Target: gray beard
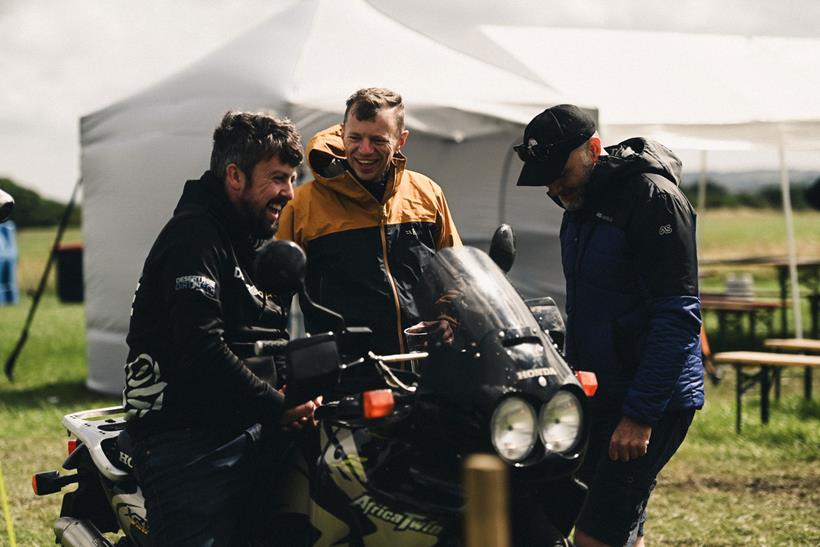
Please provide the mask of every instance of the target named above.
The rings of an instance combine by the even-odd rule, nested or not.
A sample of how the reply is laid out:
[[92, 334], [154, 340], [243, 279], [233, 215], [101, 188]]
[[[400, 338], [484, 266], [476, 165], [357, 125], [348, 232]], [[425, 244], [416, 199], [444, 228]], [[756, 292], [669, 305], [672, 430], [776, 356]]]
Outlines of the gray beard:
[[559, 196], [559, 200], [564, 207], [566, 211], [575, 211], [580, 210], [583, 206], [585, 201], [583, 191], [582, 189], [575, 197], [572, 201], [566, 201]]

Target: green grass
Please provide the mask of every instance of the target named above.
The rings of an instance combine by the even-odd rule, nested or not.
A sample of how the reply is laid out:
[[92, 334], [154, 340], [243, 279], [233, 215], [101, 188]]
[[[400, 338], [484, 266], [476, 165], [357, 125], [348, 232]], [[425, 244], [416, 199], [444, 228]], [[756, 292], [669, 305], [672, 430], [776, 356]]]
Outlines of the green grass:
[[[744, 430], [740, 437], [734, 433], [734, 373], [723, 368], [724, 380], [718, 387], [707, 385], [707, 405], [697, 416], [685, 444], [661, 475], [649, 509], [651, 513], [646, 528], [648, 544], [659, 545], [820, 545], [820, 403], [802, 399], [801, 371], [791, 371], [784, 377], [782, 400], [773, 403], [771, 421], [765, 428], [760, 424], [756, 390], [744, 396]], [[46, 546], [54, 543], [50, 525], [59, 513], [59, 496], [34, 497], [29, 486], [32, 473], [59, 468], [65, 456], [65, 432], [60, 423], [61, 417], [74, 410], [116, 404], [118, 400], [89, 393], [85, 388], [85, 347], [83, 307], [59, 303], [51, 290], [44, 297], [32, 328], [28, 343], [16, 366], [16, 381], [12, 384], [0, 377], [0, 454], [18, 546]], [[783, 220], [778, 212], [733, 213], [709, 212], [701, 219], [706, 257], [783, 254], [786, 245], [769, 233]], [[35, 288], [54, 235], [52, 230], [20, 231], [20, 280], [23, 294]], [[3, 362], [13, 346], [28, 310], [29, 298], [24, 296], [20, 305], [0, 308], [0, 357]], [[801, 256], [820, 256], [820, 215], [807, 213], [795, 216]], [[0, 547], [9, 545], [4, 519], [0, 518]], [[73, 231], [66, 241], [78, 241], [78, 231]], [[771, 248], [762, 244], [763, 240], [771, 240]], [[713, 351], [722, 350], [713, 340]], [[820, 393], [820, 379], [814, 390]]]
[[[734, 210], [722, 209], [713, 211], [707, 210], [698, 220], [700, 243], [699, 255], [703, 259], [724, 259], [754, 256], [786, 255], [786, 227], [783, 214], [778, 211], [744, 209]], [[820, 214], [810, 211], [794, 212], [794, 228], [798, 256], [808, 258], [820, 258]]]
[[[59, 469], [66, 454], [66, 434], [61, 424], [62, 416], [78, 409], [117, 404], [118, 400], [91, 393], [85, 387], [85, 349], [83, 309], [81, 305], [61, 305], [52, 293], [48, 293], [41, 302], [26, 345], [16, 364], [14, 384], [9, 383], [4, 376], [0, 381], [0, 455], [18, 546], [45, 546], [54, 543], [50, 525], [59, 513], [60, 498], [56, 496], [35, 497], [31, 489], [31, 476], [36, 472]], [[0, 308], [0, 354], [3, 364], [14, 345], [27, 313], [30, 299], [25, 296], [20, 305]], [[9, 545], [4, 519], [0, 525], [0, 546]]]
[[651, 502], [646, 530], [647, 538], [652, 544], [673, 545], [820, 545], [820, 403], [802, 399], [802, 384], [795, 370], [784, 378], [781, 401], [773, 403], [769, 425], [760, 424], [758, 398], [759, 388], [744, 395], [743, 432], [739, 436], [734, 433], [734, 373], [723, 368], [724, 380], [718, 387], [707, 386], [707, 406], [698, 413], [685, 443], [659, 477], [659, 483]]
[[[33, 293], [37, 288], [47, 259], [54, 242], [57, 231], [53, 228], [32, 228], [18, 231], [18, 251], [20, 258], [17, 271], [18, 284], [21, 294], [25, 292]], [[65, 231], [61, 243], [75, 243], [81, 241], [80, 228], [70, 228]], [[54, 266], [48, 280], [48, 289], [53, 291], [55, 284]]]
[[[35, 472], [59, 469], [66, 454], [66, 433], [61, 424], [62, 416], [78, 409], [117, 404], [118, 400], [92, 393], [85, 388], [85, 321], [82, 304], [60, 304], [54, 293], [53, 273], [46, 292], [41, 301], [30, 330], [29, 338], [15, 366], [15, 383], [9, 383], [5, 376], [0, 377], [0, 463], [3, 469], [17, 543], [21, 546], [46, 546], [54, 543], [50, 525], [59, 513], [60, 498], [56, 496], [35, 497], [31, 489], [31, 477]], [[31, 304], [30, 294], [36, 289], [55, 235], [53, 228], [18, 231], [19, 265], [17, 274], [22, 300], [17, 306], [0, 306], [0, 363], [4, 363], [16, 343]], [[0, 520], [0, 546], [10, 545], [4, 518]], [[79, 241], [79, 230], [68, 230], [64, 242]]]

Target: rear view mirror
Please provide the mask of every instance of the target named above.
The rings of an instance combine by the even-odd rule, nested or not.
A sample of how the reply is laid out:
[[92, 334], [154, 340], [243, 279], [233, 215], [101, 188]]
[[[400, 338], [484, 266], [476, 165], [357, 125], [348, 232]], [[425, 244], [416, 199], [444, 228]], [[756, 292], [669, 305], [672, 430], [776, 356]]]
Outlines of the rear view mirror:
[[514, 232], [511, 225], [503, 224], [498, 227], [493, 236], [490, 247], [489, 256], [505, 273], [509, 272], [514, 262], [516, 252], [515, 237]]
[[255, 262], [255, 282], [260, 289], [266, 292], [278, 294], [300, 292], [303, 286], [306, 268], [306, 257], [304, 251], [295, 243], [291, 241], [282, 241], [276, 240], [268, 243], [260, 250]]
[[543, 331], [548, 333], [560, 350], [563, 351], [565, 339], [566, 331], [565, 323], [559, 309], [554, 300], [550, 297], [542, 297], [524, 301], [527, 305]]
[[303, 312], [315, 314], [314, 320], [323, 327], [319, 330], [331, 330], [339, 333], [344, 329], [345, 323], [342, 316], [313, 302], [305, 289], [305, 282], [307, 258], [301, 247], [292, 241], [280, 240], [274, 240], [264, 245], [258, 254], [254, 264], [255, 274], [254, 280], [258, 288], [265, 292], [276, 294], [299, 293]]

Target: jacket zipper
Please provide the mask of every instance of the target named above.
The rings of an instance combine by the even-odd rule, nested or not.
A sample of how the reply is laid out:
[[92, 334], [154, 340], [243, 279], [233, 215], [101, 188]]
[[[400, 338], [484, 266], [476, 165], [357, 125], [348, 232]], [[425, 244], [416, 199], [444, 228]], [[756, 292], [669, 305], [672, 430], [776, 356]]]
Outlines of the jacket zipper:
[[399, 344], [400, 353], [405, 353], [405, 347], [401, 319], [401, 313], [397, 289], [393, 278], [388, 259], [388, 251], [386, 237], [386, 215], [383, 214], [380, 223], [380, 232], [386, 276], [389, 282], [393, 295], [396, 314], [396, 321], [397, 333]]

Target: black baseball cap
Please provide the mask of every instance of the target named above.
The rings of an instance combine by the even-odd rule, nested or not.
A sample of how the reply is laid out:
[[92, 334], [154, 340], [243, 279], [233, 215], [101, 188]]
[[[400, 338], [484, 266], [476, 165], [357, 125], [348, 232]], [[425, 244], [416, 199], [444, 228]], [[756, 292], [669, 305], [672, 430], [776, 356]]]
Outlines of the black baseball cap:
[[588, 140], [596, 132], [596, 122], [590, 115], [575, 105], [561, 104], [547, 109], [532, 120], [525, 129], [522, 144], [513, 147], [519, 157], [524, 163], [516, 186], [547, 186], [561, 175], [569, 155], [573, 150]]

